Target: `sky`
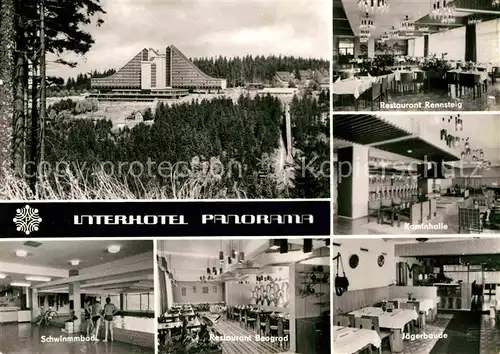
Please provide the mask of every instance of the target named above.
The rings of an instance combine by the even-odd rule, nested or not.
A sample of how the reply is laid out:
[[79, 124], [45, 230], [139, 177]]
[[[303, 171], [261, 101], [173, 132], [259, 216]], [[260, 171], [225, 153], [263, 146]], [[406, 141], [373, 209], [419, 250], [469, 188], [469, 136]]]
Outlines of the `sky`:
[[101, 0], [106, 14], [102, 17], [105, 22], [101, 27], [90, 25], [86, 28], [95, 39], [95, 44], [85, 56], [64, 55], [63, 58], [78, 61], [78, 67], [71, 68], [49, 63], [48, 74], [65, 78], [94, 70], [118, 69], [125, 64], [143, 48], [153, 48], [163, 50], [172, 43], [188, 57], [234, 56], [255, 55], [289, 55], [329, 59], [331, 48], [330, 38], [331, 4], [329, 0], [161, 0]]

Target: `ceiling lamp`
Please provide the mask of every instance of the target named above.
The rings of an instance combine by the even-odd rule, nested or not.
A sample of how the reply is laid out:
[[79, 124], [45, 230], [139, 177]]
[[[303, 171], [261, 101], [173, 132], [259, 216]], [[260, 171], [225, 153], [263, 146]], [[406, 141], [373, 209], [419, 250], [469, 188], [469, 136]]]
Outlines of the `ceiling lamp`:
[[368, 42], [371, 36], [370, 31], [366, 30], [361, 30], [360, 33], [360, 37], [359, 37], [361, 42]]
[[0, 279], [5, 279], [6, 277], [6, 275], [4, 274], [0, 274]]
[[383, 41], [386, 41], [390, 39], [390, 37], [387, 33], [386, 31], [381, 37], [380, 39]]
[[78, 266], [80, 262], [80, 260], [71, 260], [70, 262], [72, 266]]
[[14, 287], [28, 287], [32, 285], [30, 283], [22, 282], [13, 282], [9, 284]]
[[25, 280], [30, 281], [47, 282], [48, 282], [52, 279], [48, 277], [38, 276], [27, 276], [25, 279]]
[[358, 5], [361, 11], [369, 13], [385, 13], [389, 8], [389, 4], [388, 0], [358, 0]]
[[17, 257], [23, 258], [27, 257], [27, 251], [23, 250], [16, 250], [15, 254], [16, 254]]
[[390, 31], [390, 34], [391, 38], [399, 38], [399, 31], [400, 33], [399, 29], [396, 29], [393, 25]]
[[415, 29], [414, 23], [410, 20], [408, 15], [406, 15], [405, 19], [402, 21], [401, 26], [403, 31], [410, 32], [414, 31]]
[[108, 248], [108, 252], [112, 254], [116, 254], [117, 253], [121, 250], [121, 246], [119, 245], [110, 245]]
[[428, 33], [430, 30], [428, 26], [420, 26], [418, 29], [419, 32]]
[[359, 29], [362, 31], [364, 30], [369, 31], [371, 31], [375, 29], [374, 21], [372, 17], [371, 18], [367, 12], [365, 16], [366, 17], [361, 18], [360, 21]]
[[431, 11], [429, 15], [431, 19], [437, 20], [445, 24], [455, 23], [455, 14], [456, 16], [455, 5], [450, 0], [446, 1], [447, 0], [432, 0], [432, 4]]

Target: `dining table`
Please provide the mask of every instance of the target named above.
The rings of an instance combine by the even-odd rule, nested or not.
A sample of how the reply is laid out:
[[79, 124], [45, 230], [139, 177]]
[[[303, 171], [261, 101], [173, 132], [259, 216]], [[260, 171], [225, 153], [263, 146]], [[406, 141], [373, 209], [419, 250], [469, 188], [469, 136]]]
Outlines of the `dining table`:
[[394, 309], [391, 311], [385, 311], [379, 307], [368, 307], [348, 313], [357, 317], [367, 316], [372, 317], [378, 317], [379, 327], [391, 330], [392, 333], [390, 339], [392, 352], [398, 353], [403, 351], [403, 333], [405, 325], [415, 320], [418, 320], [418, 315], [415, 310], [403, 309]]
[[333, 343], [334, 353], [339, 354], [355, 354], [368, 347], [373, 346], [377, 348], [381, 348], [381, 339], [377, 332], [373, 330], [356, 328], [339, 326], [333, 326]]

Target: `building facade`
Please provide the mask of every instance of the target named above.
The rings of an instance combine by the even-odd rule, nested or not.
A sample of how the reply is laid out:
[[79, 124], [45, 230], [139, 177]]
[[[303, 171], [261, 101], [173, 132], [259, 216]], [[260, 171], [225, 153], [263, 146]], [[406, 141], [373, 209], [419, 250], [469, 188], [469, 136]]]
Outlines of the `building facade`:
[[174, 45], [167, 47], [165, 53], [161, 53], [153, 49], [144, 49], [135, 56], [124, 66], [114, 74], [105, 78], [93, 78], [91, 82], [92, 88], [102, 91], [165, 92], [172, 89], [196, 89], [219, 90], [227, 88], [226, 79], [221, 79], [213, 78], [204, 73], [179, 50]]

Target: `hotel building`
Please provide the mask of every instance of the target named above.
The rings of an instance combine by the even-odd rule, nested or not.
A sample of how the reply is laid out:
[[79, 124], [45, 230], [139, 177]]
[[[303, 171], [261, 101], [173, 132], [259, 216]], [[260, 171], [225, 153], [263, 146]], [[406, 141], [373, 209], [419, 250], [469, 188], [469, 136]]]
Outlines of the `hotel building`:
[[143, 49], [126, 64], [114, 74], [105, 78], [93, 78], [91, 82], [92, 88], [99, 91], [101, 95], [96, 96], [102, 98], [102, 94], [112, 92], [115, 96], [126, 95], [141, 95], [176, 98], [187, 95], [190, 90], [223, 90], [228, 86], [225, 79], [213, 78], [204, 73], [179, 50], [171, 44], [163, 54], [153, 49]]

